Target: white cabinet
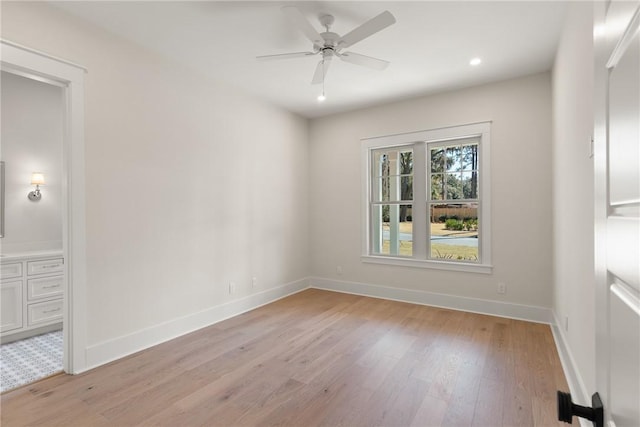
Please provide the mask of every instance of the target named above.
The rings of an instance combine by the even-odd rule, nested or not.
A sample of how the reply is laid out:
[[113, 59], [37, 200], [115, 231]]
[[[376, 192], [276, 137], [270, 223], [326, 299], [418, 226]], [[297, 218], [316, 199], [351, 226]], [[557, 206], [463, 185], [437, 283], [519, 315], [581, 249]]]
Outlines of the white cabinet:
[[57, 276], [27, 279], [27, 298], [28, 302], [41, 300], [47, 298], [51, 298], [62, 297], [63, 287], [63, 278], [62, 274]]
[[4, 280], [5, 279], [20, 277], [22, 276], [22, 263], [16, 262], [11, 262], [7, 263], [2, 263], [0, 271], [0, 279]]
[[0, 298], [1, 308], [0, 315], [1, 319], [0, 326], [0, 332], [4, 333], [18, 329], [23, 326], [23, 298], [22, 294], [23, 282], [19, 280], [17, 281], [3, 281], [0, 284]]
[[26, 337], [44, 332], [61, 328], [62, 323], [64, 288], [64, 261], [60, 253], [25, 254], [6, 256], [0, 260], [1, 267], [0, 282], [2, 311], [1, 316], [1, 336], [3, 342]]
[[62, 300], [60, 299], [45, 302], [30, 304], [27, 305], [27, 311], [28, 325], [33, 326], [44, 324], [48, 324], [52, 322], [61, 319], [62, 315]]
[[62, 273], [64, 264], [62, 258], [57, 258], [55, 259], [50, 259], [34, 261], [27, 261], [27, 272], [28, 276], [43, 274], [47, 274]]

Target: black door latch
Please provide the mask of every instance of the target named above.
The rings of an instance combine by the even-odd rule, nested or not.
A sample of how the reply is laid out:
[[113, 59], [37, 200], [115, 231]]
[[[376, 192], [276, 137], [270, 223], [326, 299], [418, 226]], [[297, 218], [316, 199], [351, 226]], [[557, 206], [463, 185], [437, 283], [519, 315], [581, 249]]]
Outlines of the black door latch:
[[558, 390], [557, 392], [558, 412], [558, 420], [567, 423], [572, 424], [572, 419], [573, 415], [587, 419], [593, 422], [594, 427], [604, 427], [604, 414], [602, 401], [598, 393], [593, 394], [592, 399], [592, 407], [586, 407], [572, 403], [571, 393], [562, 392]]

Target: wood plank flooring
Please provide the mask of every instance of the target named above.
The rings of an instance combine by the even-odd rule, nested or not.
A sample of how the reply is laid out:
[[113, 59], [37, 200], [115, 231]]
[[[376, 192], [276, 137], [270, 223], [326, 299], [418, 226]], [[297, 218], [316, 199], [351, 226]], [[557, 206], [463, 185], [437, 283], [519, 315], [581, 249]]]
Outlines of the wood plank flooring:
[[1, 422], [3, 427], [32, 425], [53, 426], [405, 426], [564, 426], [556, 420], [556, 389], [568, 390], [549, 326], [489, 316], [317, 290], [308, 290], [77, 376], [60, 375], [1, 395]]

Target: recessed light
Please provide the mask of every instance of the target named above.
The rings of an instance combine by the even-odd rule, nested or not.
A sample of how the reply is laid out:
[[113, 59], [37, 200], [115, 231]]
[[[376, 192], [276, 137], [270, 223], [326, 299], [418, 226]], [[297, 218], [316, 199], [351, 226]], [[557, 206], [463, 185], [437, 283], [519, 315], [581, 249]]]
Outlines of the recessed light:
[[470, 64], [471, 66], [475, 66], [479, 65], [482, 61], [481, 59], [476, 57], [476, 58], [471, 59]]

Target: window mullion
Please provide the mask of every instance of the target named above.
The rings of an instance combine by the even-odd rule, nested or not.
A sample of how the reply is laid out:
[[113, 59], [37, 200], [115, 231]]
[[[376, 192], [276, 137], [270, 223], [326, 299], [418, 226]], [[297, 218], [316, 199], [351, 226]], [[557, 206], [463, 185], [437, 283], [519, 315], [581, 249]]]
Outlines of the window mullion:
[[419, 259], [426, 259], [427, 255], [427, 243], [429, 239], [427, 225], [428, 220], [426, 199], [427, 195], [427, 159], [426, 143], [422, 142], [414, 144], [414, 168], [413, 191], [413, 204], [412, 208], [413, 216], [413, 257]]

